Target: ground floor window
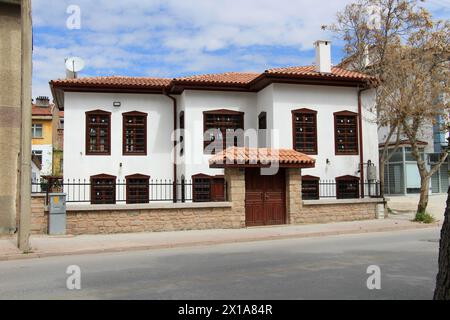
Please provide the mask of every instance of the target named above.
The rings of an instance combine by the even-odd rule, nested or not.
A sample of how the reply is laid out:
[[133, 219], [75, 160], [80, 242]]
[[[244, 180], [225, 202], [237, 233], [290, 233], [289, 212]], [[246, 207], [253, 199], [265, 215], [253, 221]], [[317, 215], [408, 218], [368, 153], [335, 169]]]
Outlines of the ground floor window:
[[319, 186], [320, 182], [319, 184], [320, 179], [319, 177], [309, 176], [303, 176], [302, 179], [302, 199], [305, 200], [318, 200], [320, 199]]
[[[384, 192], [388, 195], [395, 195], [416, 194], [420, 193], [421, 181], [419, 171], [417, 167], [417, 163], [411, 153], [411, 149], [408, 147], [400, 147], [397, 152], [393, 153], [391, 157], [385, 166], [384, 180]], [[431, 177], [431, 187], [433, 193], [444, 193], [448, 191], [449, 183], [449, 164], [448, 161], [444, 163], [436, 174]], [[421, 152], [423, 159], [430, 163], [431, 167], [438, 161], [440, 154], [424, 154], [422, 148]]]
[[90, 180], [91, 182], [91, 204], [116, 204], [116, 178], [117, 177], [103, 174], [102, 175], [92, 176]]
[[337, 199], [356, 199], [360, 197], [359, 186], [359, 178], [351, 176], [342, 176], [344, 177], [340, 177], [336, 178], [336, 191]]
[[220, 202], [225, 201], [225, 180], [223, 176], [212, 176], [201, 174], [199, 174], [192, 177], [193, 191], [193, 202]]
[[150, 177], [145, 175], [135, 174], [137, 175], [131, 175], [126, 177], [126, 204], [138, 204], [149, 203], [149, 181]]

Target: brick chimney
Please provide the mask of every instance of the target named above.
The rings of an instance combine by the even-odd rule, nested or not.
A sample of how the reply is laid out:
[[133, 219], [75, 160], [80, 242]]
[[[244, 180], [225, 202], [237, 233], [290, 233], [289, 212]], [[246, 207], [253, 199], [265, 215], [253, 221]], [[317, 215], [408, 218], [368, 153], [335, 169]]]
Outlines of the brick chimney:
[[323, 40], [319, 40], [315, 42], [316, 56], [316, 72], [325, 73], [331, 73], [331, 41]]
[[44, 96], [40, 96], [36, 98], [36, 106], [44, 108], [49, 107], [50, 103], [50, 101], [49, 97]]

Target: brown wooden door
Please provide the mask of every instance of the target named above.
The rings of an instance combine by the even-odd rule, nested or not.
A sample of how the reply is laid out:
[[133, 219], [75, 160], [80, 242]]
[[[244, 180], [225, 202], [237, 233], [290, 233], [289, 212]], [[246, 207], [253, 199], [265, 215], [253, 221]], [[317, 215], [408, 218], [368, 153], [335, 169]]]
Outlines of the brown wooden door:
[[277, 175], [263, 176], [260, 169], [246, 169], [246, 225], [250, 227], [253, 226], [280, 225], [286, 223], [285, 181], [285, 172], [281, 168]]

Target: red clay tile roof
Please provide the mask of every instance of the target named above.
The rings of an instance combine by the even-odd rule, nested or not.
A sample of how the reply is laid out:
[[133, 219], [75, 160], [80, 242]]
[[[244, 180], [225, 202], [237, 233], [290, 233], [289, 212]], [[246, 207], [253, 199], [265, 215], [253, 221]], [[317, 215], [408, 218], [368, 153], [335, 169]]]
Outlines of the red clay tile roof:
[[232, 147], [225, 150], [211, 158], [209, 162], [211, 167], [242, 166], [252, 165], [261, 166], [269, 165], [273, 163], [277, 163], [281, 166], [292, 166], [300, 168], [303, 167], [314, 167], [316, 160], [302, 153], [289, 149], [277, 149], [255, 148], [244, 148]]
[[320, 73], [315, 70], [315, 66], [305, 66], [301, 67], [292, 67], [278, 68], [270, 69], [266, 71], [267, 74], [276, 75], [284, 75], [301, 76], [305, 76], [325, 78], [333, 78], [355, 80], [368, 80], [373, 79], [371, 76], [361, 73], [344, 69], [337, 67], [333, 67], [331, 73]]
[[51, 105], [48, 107], [39, 107], [35, 105], [33, 105], [32, 108], [32, 116], [47, 116], [52, 117], [52, 105]]
[[141, 87], [139, 88], [164, 87], [170, 85], [171, 79], [160, 78], [142, 77], [111, 76], [106, 77], [91, 77], [72, 79], [61, 79], [52, 81], [51, 83], [56, 86], [61, 86], [68, 85], [72, 86], [89, 87], [105, 86], [110, 87]]
[[242, 72], [228, 72], [226, 73], [212, 74], [198, 75], [187, 77], [175, 78], [174, 81], [188, 82], [201, 83], [207, 83], [230, 84], [247, 84], [254, 80], [261, 75], [260, 73]]
[[276, 75], [297, 77], [343, 80], [365, 81], [373, 79], [373, 78], [365, 74], [336, 67], [332, 67], [332, 73], [329, 74], [316, 72], [314, 66], [306, 66], [302, 67], [298, 67], [276, 68], [267, 70], [263, 73], [241, 72], [232, 72], [213, 74], [196, 75], [187, 77], [181, 77], [172, 79], [166, 78], [136, 77], [119, 76], [101, 77], [90, 77], [74, 79], [62, 79], [50, 81], [53, 86], [97, 87], [120, 88], [167, 88], [176, 83], [224, 85], [239, 85], [246, 86], [264, 75], [269, 75], [276, 76]]

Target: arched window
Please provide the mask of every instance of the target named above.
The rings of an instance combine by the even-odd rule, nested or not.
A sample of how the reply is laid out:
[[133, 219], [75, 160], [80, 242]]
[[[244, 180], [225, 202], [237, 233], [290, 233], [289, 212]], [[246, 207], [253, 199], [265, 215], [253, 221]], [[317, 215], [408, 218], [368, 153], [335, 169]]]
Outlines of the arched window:
[[344, 176], [336, 178], [336, 193], [337, 199], [356, 199], [360, 198], [360, 180], [358, 177], [352, 176], [346, 175], [348, 176]]
[[101, 174], [102, 175], [91, 176], [90, 180], [91, 184], [91, 204], [116, 204], [116, 177], [111, 175]]

